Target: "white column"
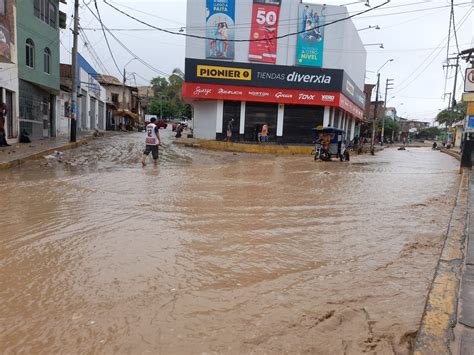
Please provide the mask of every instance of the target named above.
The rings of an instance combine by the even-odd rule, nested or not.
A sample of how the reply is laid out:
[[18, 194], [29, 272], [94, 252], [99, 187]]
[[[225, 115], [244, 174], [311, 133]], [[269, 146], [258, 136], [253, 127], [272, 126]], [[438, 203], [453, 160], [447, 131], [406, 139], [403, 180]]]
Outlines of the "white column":
[[352, 127], [351, 131], [351, 135], [350, 139], [352, 140], [355, 136], [355, 129], [356, 123], [356, 119], [354, 119], [356, 118], [352, 119], [351, 123]]
[[240, 117], [240, 121], [239, 134], [244, 134], [245, 132], [245, 123], [246, 107], [246, 103], [247, 102], [243, 101], [241, 103]]
[[341, 110], [339, 112], [338, 127], [335, 128], [341, 128], [343, 123], [344, 112], [345, 111]]
[[90, 126], [90, 115], [91, 111], [90, 98], [89, 92], [87, 92], [87, 93], [84, 97], [86, 101], [86, 115], [85, 120], [86, 118], [85, 125], [86, 129], [92, 129]]
[[218, 100], [217, 103], [217, 108], [216, 127], [216, 133], [222, 133], [223, 131], [223, 117], [224, 105], [224, 101], [222, 100]]
[[284, 115], [284, 109], [285, 105], [283, 104], [279, 104], [278, 106], [277, 125], [277, 135], [278, 137], [282, 137], [283, 135]]
[[99, 105], [99, 100], [98, 98], [95, 102], [95, 117], [94, 119], [95, 123], [95, 127], [91, 127], [91, 129], [97, 129], [95, 128], [99, 129], [98, 124]]
[[331, 117], [330, 116], [330, 112], [331, 110], [329, 106], [325, 106], [324, 109], [323, 121], [323, 125], [324, 127], [328, 127], [330, 125], [330, 121]]

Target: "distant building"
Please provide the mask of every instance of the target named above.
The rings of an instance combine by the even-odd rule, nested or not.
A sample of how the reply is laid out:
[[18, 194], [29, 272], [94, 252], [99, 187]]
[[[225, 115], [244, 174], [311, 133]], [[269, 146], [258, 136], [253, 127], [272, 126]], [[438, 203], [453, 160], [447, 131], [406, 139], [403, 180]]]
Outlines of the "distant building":
[[19, 85], [19, 110], [20, 130], [25, 130], [29, 134], [31, 139], [56, 136], [56, 101], [60, 91], [60, 55], [59, 51], [60, 39], [60, 26], [65, 27], [65, 16], [59, 12], [59, 0], [22, 0], [17, 2], [17, 30]]
[[122, 127], [129, 127], [129, 128], [142, 123], [140, 102], [137, 88], [123, 84], [120, 80], [113, 76], [102, 74], [98, 74], [97, 79], [100, 84], [106, 89], [106, 130], [116, 130]]
[[[96, 78], [98, 74], [92, 66], [78, 53], [77, 64], [77, 90], [78, 94], [77, 109], [77, 129], [81, 131], [106, 130], [106, 89], [100, 85]], [[58, 115], [57, 134], [61, 135], [65, 135], [69, 134], [70, 128], [70, 111], [72, 84], [72, 66], [68, 64], [61, 64], [61, 94], [58, 103]]]
[[397, 111], [395, 107], [387, 107], [385, 111], [385, 115], [395, 121], [397, 117]]
[[18, 104], [18, 73], [17, 48], [16, 17], [17, 14], [15, 0], [1, 0], [0, 13], [0, 101], [6, 104], [8, 110], [5, 124], [3, 128], [5, 129], [6, 137], [9, 142], [14, 142], [17, 140], [19, 127], [18, 118], [19, 109]]

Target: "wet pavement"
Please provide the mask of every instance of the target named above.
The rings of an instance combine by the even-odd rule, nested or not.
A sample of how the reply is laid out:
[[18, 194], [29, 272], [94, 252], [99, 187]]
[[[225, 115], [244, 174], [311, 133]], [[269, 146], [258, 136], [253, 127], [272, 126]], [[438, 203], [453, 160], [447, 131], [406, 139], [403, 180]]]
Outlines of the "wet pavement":
[[140, 167], [143, 134], [132, 133], [97, 141], [67, 153], [60, 163], [54, 159], [38, 161], [0, 173], [0, 215], [2, 219], [0, 238], [0, 352], [10, 354], [214, 354], [314, 353], [321, 354], [408, 354], [423, 310], [459, 185], [458, 162], [453, 158], [430, 149], [386, 150], [378, 155], [354, 157], [350, 163], [316, 162], [306, 156], [249, 155], [192, 149], [171, 144], [172, 131], [162, 131], [165, 143], [158, 166]]

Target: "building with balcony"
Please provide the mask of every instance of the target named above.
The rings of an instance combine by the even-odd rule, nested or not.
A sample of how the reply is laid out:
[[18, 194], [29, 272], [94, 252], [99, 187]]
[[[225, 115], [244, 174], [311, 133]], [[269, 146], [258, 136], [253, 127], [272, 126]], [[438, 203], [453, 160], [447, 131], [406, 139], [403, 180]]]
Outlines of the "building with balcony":
[[59, 11], [59, 2], [66, 3], [66, 0], [17, 0], [17, 37], [18, 59], [19, 97], [19, 122], [21, 131], [26, 131], [33, 140], [56, 135], [56, 101], [60, 91], [60, 54], [59, 50], [60, 42], [60, 28], [65, 28], [65, 15]]
[[140, 105], [140, 101], [137, 88], [132, 86], [126, 85], [114, 76], [102, 74], [98, 74], [97, 79], [101, 86], [105, 87], [106, 95], [106, 130], [129, 129], [141, 123], [140, 115], [141, 111]]

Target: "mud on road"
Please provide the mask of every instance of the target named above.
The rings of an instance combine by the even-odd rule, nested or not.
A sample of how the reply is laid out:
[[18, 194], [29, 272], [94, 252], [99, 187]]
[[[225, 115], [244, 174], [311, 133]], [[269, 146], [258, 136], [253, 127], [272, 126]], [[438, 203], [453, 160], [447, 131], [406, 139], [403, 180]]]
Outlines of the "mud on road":
[[171, 144], [171, 131], [162, 131], [165, 142], [158, 167], [140, 168], [143, 135], [135, 133], [95, 141], [84, 147], [66, 153], [61, 162], [42, 160], [0, 174], [1, 217], [0, 248], [0, 352], [13, 354], [94, 353], [142, 354], [147, 353], [175, 354], [228, 353], [407, 354], [418, 327], [459, 185], [458, 164], [453, 158], [427, 149], [387, 150], [375, 156], [355, 157], [350, 163], [315, 163], [311, 157], [261, 156], [190, 149]]

